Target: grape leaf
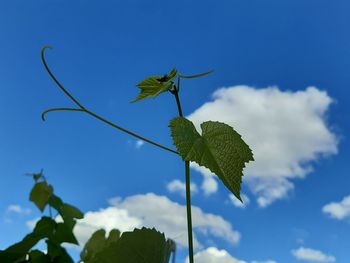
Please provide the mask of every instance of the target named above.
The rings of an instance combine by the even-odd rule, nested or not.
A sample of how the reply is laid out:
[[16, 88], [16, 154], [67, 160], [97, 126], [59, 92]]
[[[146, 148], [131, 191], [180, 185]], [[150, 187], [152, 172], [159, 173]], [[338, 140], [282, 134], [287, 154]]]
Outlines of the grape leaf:
[[31, 191], [30, 196], [30, 201], [34, 202], [35, 205], [39, 208], [41, 212], [43, 212], [50, 198], [53, 193], [53, 189], [51, 185], [48, 185], [45, 181], [43, 182], [39, 182], [35, 184]]
[[76, 219], [82, 219], [83, 215], [81, 211], [77, 208], [69, 204], [65, 203], [57, 196], [53, 194], [52, 195], [48, 203], [54, 208], [57, 210], [57, 211], [61, 216], [66, 225], [71, 227], [73, 229], [74, 226], [76, 222], [75, 218]]
[[154, 97], [156, 97], [160, 94], [169, 90], [171, 90], [174, 85], [173, 80], [176, 77], [177, 73], [176, 69], [172, 69], [170, 73], [168, 75], [160, 76], [152, 76], [143, 80], [139, 83], [138, 82], [137, 87], [141, 90], [139, 94], [136, 99], [132, 101], [132, 103], [137, 102], [143, 99]]
[[104, 229], [100, 229], [93, 233], [92, 235], [84, 247], [80, 254], [80, 257], [83, 262], [88, 263], [93, 261], [96, 254], [106, 249], [110, 246], [112, 246], [116, 245], [115, 242], [119, 241], [120, 236], [120, 232], [119, 231], [115, 229], [111, 230], [107, 239], [106, 238], [106, 232]]
[[[154, 229], [141, 228], [143, 229], [136, 229], [132, 232], [124, 232], [120, 238], [109, 243], [110, 244], [102, 249], [97, 249], [96, 244], [94, 244], [94, 249], [97, 251], [95, 255], [89, 258], [85, 263], [126, 263], [124, 262], [133, 263], [168, 263], [171, 251], [170, 243], [166, 241], [164, 234], [162, 234]], [[94, 243], [102, 240], [104, 232], [100, 231], [94, 238]]]
[[240, 190], [243, 173], [243, 169], [246, 163], [254, 160], [252, 152], [248, 145], [244, 142], [240, 135], [230, 126], [226, 124], [218, 122], [208, 121], [201, 124], [202, 136], [197, 131], [193, 123], [185, 118], [179, 117], [172, 120], [169, 125], [174, 144], [182, 158], [187, 161], [192, 161], [207, 168], [218, 176], [224, 184], [238, 199], [242, 201], [240, 195]]

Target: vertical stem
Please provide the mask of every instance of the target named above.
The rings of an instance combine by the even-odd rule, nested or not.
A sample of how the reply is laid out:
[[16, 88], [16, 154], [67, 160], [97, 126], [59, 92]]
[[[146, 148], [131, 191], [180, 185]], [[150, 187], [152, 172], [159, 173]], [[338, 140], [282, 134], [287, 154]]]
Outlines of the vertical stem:
[[193, 254], [193, 244], [192, 229], [192, 225], [191, 206], [191, 199], [190, 180], [190, 168], [189, 161], [185, 161], [186, 184], [186, 197], [187, 215], [188, 235], [189, 255], [189, 259], [190, 263], [194, 263]]
[[[186, 193], [186, 200], [187, 216], [188, 236], [189, 256], [189, 263], [194, 263], [193, 250], [192, 222], [191, 207], [191, 199], [190, 178], [190, 165], [189, 161], [185, 161], [185, 173]], [[179, 94], [178, 96], [180, 85], [180, 78], [178, 78], [178, 81], [177, 86], [173, 92], [174, 96], [175, 96], [179, 114], [180, 117], [183, 117], [183, 114], [180, 101]]]

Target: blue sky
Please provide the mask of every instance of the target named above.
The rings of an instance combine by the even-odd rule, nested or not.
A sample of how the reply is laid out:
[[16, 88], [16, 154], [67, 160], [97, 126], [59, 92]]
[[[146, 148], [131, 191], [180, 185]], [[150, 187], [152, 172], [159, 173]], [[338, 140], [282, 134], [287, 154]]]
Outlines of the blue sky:
[[[22, 175], [43, 169], [59, 195], [67, 201], [80, 207], [90, 217], [79, 230], [81, 236], [95, 227], [92, 223], [103, 214], [121, 229], [156, 222], [171, 237], [185, 244], [182, 224], [171, 224], [164, 214], [181, 217], [185, 200], [181, 193], [183, 178], [183, 164], [175, 155], [146, 144], [137, 147], [137, 140], [79, 113], [52, 113], [44, 124], [40, 118], [41, 111], [51, 107], [68, 107], [73, 105], [56, 87], [45, 72], [40, 60], [40, 50], [45, 44], [54, 46], [47, 53], [47, 59], [56, 75], [72, 93], [90, 109], [127, 128], [170, 147], [172, 143], [167, 125], [177, 114], [175, 100], [167, 93], [156, 99], [130, 104], [139, 91], [135, 86], [143, 78], [156, 74], [164, 74], [174, 67], [184, 74], [193, 74], [211, 69], [216, 71], [206, 78], [184, 81], [181, 94], [184, 113], [196, 123], [206, 119], [226, 121], [237, 129], [252, 147], [257, 161], [247, 168], [242, 190], [250, 200], [245, 208], [236, 207], [225, 188], [205, 171], [192, 168], [192, 180], [194, 187], [193, 204], [196, 208], [197, 261], [205, 263], [208, 258], [229, 262], [265, 262], [348, 262], [350, 199], [348, 168], [350, 126], [349, 122], [350, 38], [348, 32], [350, 4], [346, 1], [305, 0], [197, 1], [90, 1], [42, 0], [32, 1], [0, 1], [0, 107], [0, 154], [1, 176], [0, 221], [0, 249], [18, 240], [29, 231], [27, 222], [39, 216], [27, 200], [32, 181]], [[178, 262], [185, 262], [186, 248], [180, 246]]]

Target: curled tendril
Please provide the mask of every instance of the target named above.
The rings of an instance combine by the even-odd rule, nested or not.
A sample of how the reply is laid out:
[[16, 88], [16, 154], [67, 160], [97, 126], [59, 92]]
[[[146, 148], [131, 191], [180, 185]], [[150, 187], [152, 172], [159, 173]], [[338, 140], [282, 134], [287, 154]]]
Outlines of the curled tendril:
[[141, 136], [115, 124], [112, 122], [100, 116], [89, 110], [80, 103], [58, 80], [52, 72], [49, 67], [45, 59], [45, 50], [53, 48], [49, 46], [43, 46], [41, 53], [41, 59], [44, 66], [47, 72], [51, 78], [55, 83], [61, 90], [70, 100], [76, 104], [77, 108], [52, 108], [47, 110], [43, 112], [41, 116], [43, 121], [45, 121], [45, 117], [47, 113], [59, 111], [69, 111], [82, 112], [87, 114], [105, 123], [114, 128], [124, 132], [143, 141], [147, 142], [153, 145], [173, 153], [178, 154], [178, 152], [174, 150], [157, 143]]
[[79, 108], [84, 109], [86, 108], [75, 98], [69, 93], [57, 79], [51, 71], [45, 59], [45, 51], [48, 49], [52, 49], [52, 47], [50, 46], [45, 46], [42, 48], [41, 55], [42, 62], [46, 70], [50, 76], [52, 80], [53, 80], [66, 96], [70, 98]]
[[83, 109], [73, 108], [53, 108], [46, 110], [42, 113], [41, 117], [44, 122], [45, 120], [46, 114], [50, 112], [63, 111], [75, 111], [84, 112], [84, 110]]

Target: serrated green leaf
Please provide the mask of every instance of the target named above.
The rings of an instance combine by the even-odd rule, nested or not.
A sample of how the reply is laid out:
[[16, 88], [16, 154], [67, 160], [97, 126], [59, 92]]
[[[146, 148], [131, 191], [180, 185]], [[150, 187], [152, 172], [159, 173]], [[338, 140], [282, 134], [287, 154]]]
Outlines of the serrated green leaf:
[[171, 90], [174, 84], [172, 82], [175, 77], [176, 77], [177, 73], [176, 69], [172, 69], [170, 73], [168, 75], [160, 76], [152, 76], [148, 78], [145, 79], [136, 85], [141, 90], [139, 94], [136, 99], [132, 101], [132, 103], [148, 98], [155, 97], [164, 92]]
[[31, 201], [39, 208], [42, 213], [48, 203], [50, 198], [53, 193], [53, 189], [51, 185], [49, 185], [45, 182], [39, 182], [35, 184], [31, 191], [30, 196], [30, 201]]
[[118, 258], [123, 259], [119, 262], [125, 262], [136, 263], [140, 262], [151, 263], [168, 263], [171, 251], [169, 245], [166, 240], [164, 235], [153, 228], [154, 229], [141, 228], [143, 229], [136, 229], [132, 232], [124, 232], [120, 240], [120, 244], [121, 252], [118, 256]]
[[149, 229], [144, 228], [140, 229], [136, 229], [132, 232], [126, 232], [115, 242], [111, 242], [109, 246], [97, 253], [93, 258], [88, 261], [83, 261], [89, 263], [126, 263], [124, 262], [133, 263], [168, 263], [171, 251], [170, 245], [166, 240], [164, 235], [154, 229]]
[[193, 123], [185, 118], [179, 117], [172, 120], [169, 125], [174, 143], [179, 153], [184, 160], [196, 162], [199, 165], [207, 168], [219, 177], [226, 187], [240, 200], [240, 190], [243, 173], [243, 169], [246, 163], [254, 160], [252, 152], [248, 145], [244, 142], [240, 135], [230, 126], [226, 124], [218, 122], [208, 121], [201, 124], [202, 136], [197, 131]]
[[120, 237], [120, 233], [119, 231], [115, 229], [111, 230], [107, 239], [106, 238], [106, 233], [104, 229], [99, 229], [101, 230], [98, 230], [94, 233], [92, 235], [84, 247], [80, 254], [81, 260], [86, 263], [92, 262], [97, 254], [106, 249], [110, 246], [114, 247], [119, 239]]

